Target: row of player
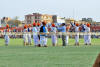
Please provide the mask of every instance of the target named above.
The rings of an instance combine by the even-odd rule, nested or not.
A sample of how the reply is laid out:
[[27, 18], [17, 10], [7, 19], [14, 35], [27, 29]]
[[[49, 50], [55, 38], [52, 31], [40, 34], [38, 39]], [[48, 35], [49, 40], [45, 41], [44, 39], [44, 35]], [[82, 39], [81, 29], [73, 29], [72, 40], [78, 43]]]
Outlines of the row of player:
[[[90, 24], [88, 23], [81, 26], [77, 23], [76, 23], [73, 25], [67, 25], [67, 27], [65, 23], [60, 24], [62, 25], [56, 26], [53, 22], [51, 25], [49, 28], [50, 28], [50, 31], [48, 31], [48, 26], [47, 28], [46, 22], [42, 22], [42, 24], [38, 23], [33, 23], [33, 25], [29, 25], [31, 24], [27, 25], [25, 23], [23, 32], [32, 32], [33, 33], [33, 37], [34, 45], [40, 47], [42, 46], [47, 47], [47, 37], [49, 32], [53, 32], [54, 34], [51, 35], [52, 42], [53, 46], [56, 46], [57, 42], [57, 38], [56, 33], [59, 32], [64, 32], [62, 33], [67, 32], [69, 32], [72, 27], [73, 29], [77, 34], [75, 36], [75, 45], [79, 45], [79, 37], [80, 27], [84, 29], [84, 32], [90, 32]], [[23, 34], [24, 46], [29, 45], [31, 45], [32, 41], [31, 38], [31, 34], [29, 33], [25, 33]], [[88, 35], [84, 35], [84, 41], [85, 45], [91, 45], [91, 36], [89, 33]], [[62, 35], [62, 44], [63, 42], [62, 46], [64, 46], [68, 45], [69, 35]], [[4, 34], [6, 35], [4, 37], [6, 46], [8, 46], [10, 38], [8, 34]], [[5, 33], [8, 32], [10, 32], [9, 25], [7, 24], [6, 26]], [[39, 34], [37, 33], [42, 32]]]

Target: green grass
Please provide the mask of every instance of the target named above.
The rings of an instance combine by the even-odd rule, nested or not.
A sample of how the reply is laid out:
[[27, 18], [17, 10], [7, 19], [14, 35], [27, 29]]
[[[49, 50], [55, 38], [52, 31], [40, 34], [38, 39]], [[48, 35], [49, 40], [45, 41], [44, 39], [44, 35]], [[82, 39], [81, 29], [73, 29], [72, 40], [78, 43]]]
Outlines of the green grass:
[[2, 39], [0, 39], [0, 67], [92, 67], [92, 66], [95, 61], [97, 56], [100, 52], [100, 39], [92, 39], [92, 46], [85, 46], [83, 40], [84, 39], [80, 39], [80, 44], [82, 45], [78, 46], [74, 46], [74, 39], [70, 39], [69, 42], [69, 46], [63, 47], [60, 45], [62, 44], [61, 39], [58, 39], [59, 45], [56, 47], [52, 47], [51, 43], [51, 39], [48, 39], [48, 43], [49, 47], [46, 48], [42, 47], [41, 48], [35, 47], [32, 45], [33, 46], [28, 46], [24, 47], [23, 44], [23, 40], [21, 39], [11, 39], [10, 42], [9, 46], [7, 48], [4, 44], [4, 40]]
[[[10, 46], [23, 46], [23, 39], [10, 39], [9, 47]], [[100, 45], [100, 39], [92, 39], [92, 45]], [[74, 39], [69, 39], [69, 45], [74, 45], [75, 41]], [[0, 39], [0, 46], [5, 46], [5, 44], [4, 39]], [[62, 41], [59, 37], [58, 39], [58, 46], [61, 46], [62, 45]], [[80, 39], [80, 45], [83, 46], [84, 44], [84, 40], [82, 39]], [[52, 46], [52, 44], [51, 39], [48, 39], [48, 45], [51, 46]], [[33, 40], [32, 41], [32, 45], [34, 45]]]

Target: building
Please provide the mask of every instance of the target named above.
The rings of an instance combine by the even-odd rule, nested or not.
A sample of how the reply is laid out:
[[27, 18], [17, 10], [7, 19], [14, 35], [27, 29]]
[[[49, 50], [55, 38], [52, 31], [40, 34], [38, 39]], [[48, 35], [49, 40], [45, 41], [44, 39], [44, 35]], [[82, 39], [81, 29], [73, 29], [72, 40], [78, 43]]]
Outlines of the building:
[[65, 19], [66, 24], [67, 23], [72, 23], [70, 22], [74, 23], [76, 21], [72, 18], [69, 18]]
[[60, 17], [56, 15], [52, 15], [53, 23], [65, 23], [65, 17]]
[[52, 15], [52, 17], [53, 23], [57, 23], [57, 15]]
[[92, 18], [82, 18], [82, 21], [88, 22], [92, 23], [90, 22], [94, 22]]
[[26, 23], [25, 21], [26, 24], [31, 24], [33, 22], [34, 18], [34, 16], [30, 14], [26, 15], [25, 14], [25, 19]]
[[57, 15], [57, 23], [65, 23], [65, 18], [59, 17]]
[[52, 15], [44, 14], [42, 14], [41, 17], [41, 22], [46, 21], [48, 23], [52, 23], [53, 22]]
[[25, 15], [25, 20], [26, 24], [32, 24], [34, 22], [41, 22], [41, 14], [38, 13], [35, 13], [31, 14]]
[[34, 13], [32, 14], [25, 15], [25, 23], [28, 24], [33, 24], [31, 23], [35, 22], [38, 23], [36, 22], [42, 23], [40, 22], [46, 21], [48, 23], [52, 23], [53, 21], [53, 15], [44, 14]]

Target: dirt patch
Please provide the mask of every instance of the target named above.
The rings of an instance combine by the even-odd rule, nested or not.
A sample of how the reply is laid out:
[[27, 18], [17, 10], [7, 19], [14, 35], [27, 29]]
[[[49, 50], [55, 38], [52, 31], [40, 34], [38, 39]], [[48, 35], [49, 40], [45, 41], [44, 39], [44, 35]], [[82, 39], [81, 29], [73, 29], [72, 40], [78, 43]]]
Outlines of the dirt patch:
[[93, 67], [100, 67], [100, 53], [96, 59], [95, 63], [94, 63]]

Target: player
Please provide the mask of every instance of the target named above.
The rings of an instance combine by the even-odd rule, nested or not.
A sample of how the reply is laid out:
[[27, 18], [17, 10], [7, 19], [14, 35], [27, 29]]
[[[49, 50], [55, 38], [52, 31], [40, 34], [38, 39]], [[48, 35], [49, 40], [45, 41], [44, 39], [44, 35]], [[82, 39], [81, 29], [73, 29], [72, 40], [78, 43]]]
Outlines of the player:
[[91, 37], [90, 28], [90, 24], [88, 22], [87, 26], [87, 30], [88, 34], [87, 39], [88, 37], [88, 45], [91, 45]]
[[28, 26], [28, 36], [27, 34], [28, 40], [28, 45], [31, 45], [32, 41], [31, 43], [31, 34], [32, 30], [31, 25], [30, 23]]
[[38, 33], [37, 35], [38, 31], [36, 27], [36, 23], [34, 21], [33, 26], [32, 30], [33, 34], [34, 45], [38, 47], [41, 45], [38, 45]]
[[87, 44], [87, 33], [86, 35], [87, 31], [87, 24], [85, 23], [86, 24], [82, 24], [82, 29], [85, 34], [84, 35], [84, 42], [86, 46]]
[[5, 36], [4, 37], [5, 41], [5, 45], [8, 46], [10, 39], [9, 35], [10, 31], [9, 26], [7, 23], [6, 28], [4, 31]]
[[53, 46], [56, 46], [57, 42], [57, 36], [56, 35], [57, 29], [54, 23], [53, 23], [51, 28], [51, 32], [54, 34], [51, 35], [52, 41]]
[[37, 25], [38, 37], [38, 46], [40, 46], [40, 36], [39, 31], [40, 33], [40, 27], [41, 27], [39, 22], [38, 21]]
[[75, 35], [76, 33], [75, 38], [75, 46], [78, 45], [79, 47], [79, 24], [78, 23], [74, 24], [76, 25], [75, 28]]
[[64, 22], [63, 24], [62, 22], [61, 27], [56, 28], [58, 29], [58, 31], [62, 32], [62, 38], [63, 46], [66, 46], [66, 35], [63, 33], [66, 33], [66, 27]]
[[46, 39], [48, 32], [48, 30], [46, 26], [46, 22], [44, 22], [46, 21], [42, 22], [43, 26], [41, 26], [40, 31], [40, 42], [41, 46], [47, 47], [47, 37]]
[[67, 34], [66, 35], [66, 45], [68, 45], [69, 35], [68, 34], [70, 27], [71, 26], [67, 26], [66, 29]]
[[91, 45], [91, 37], [90, 28], [90, 24], [88, 22], [87, 26], [88, 38], [88, 45]]
[[24, 42], [24, 46], [28, 45], [28, 39], [27, 34], [28, 30], [27, 29], [27, 25], [25, 23], [23, 33], [24, 33], [23, 36]]
[[91, 39], [90, 28], [90, 24], [88, 22], [86, 25], [87, 27], [85, 29], [86, 34], [85, 37], [85, 45], [91, 45]]

